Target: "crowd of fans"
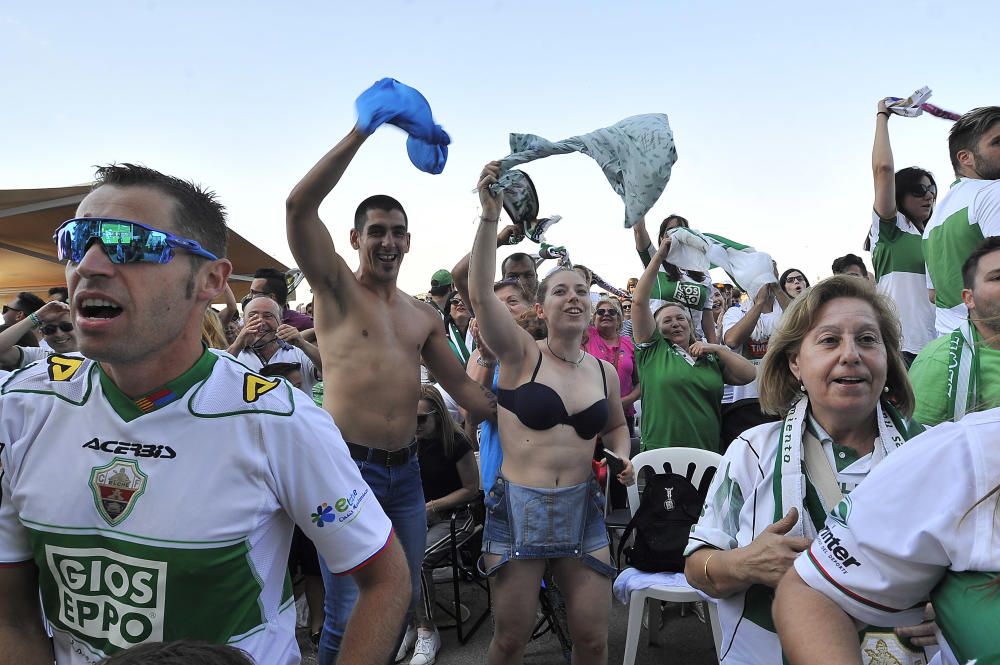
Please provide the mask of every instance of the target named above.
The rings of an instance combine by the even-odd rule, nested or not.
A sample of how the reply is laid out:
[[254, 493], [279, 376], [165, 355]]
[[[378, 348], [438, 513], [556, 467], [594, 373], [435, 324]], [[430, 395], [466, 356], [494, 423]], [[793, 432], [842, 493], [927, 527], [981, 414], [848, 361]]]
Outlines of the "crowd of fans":
[[[872, 162], [875, 197], [867, 241], [873, 272], [855, 253], [835, 258], [830, 270], [775, 265], [764, 285], [746, 293], [733, 275], [681, 267], [669, 259], [677, 231], [700, 225], [673, 213], [659, 223], [655, 243], [643, 219], [634, 226], [635, 276], [619, 291], [568, 258], [565, 247], [512, 253], [497, 265], [497, 248], [525, 241], [525, 223], [502, 226], [501, 162], [489, 162], [479, 175], [480, 222], [468, 254], [431, 275], [426, 294], [404, 294], [395, 283], [412, 231], [402, 204], [383, 194], [361, 202], [348, 235], [361, 267], [351, 271], [318, 211], [370, 134], [355, 127], [304, 176], [286, 200], [288, 245], [312, 288], [313, 301], [293, 308], [285, 273], [262, 265], [241, 303], [227, 284], [223, 211], [210, 192], [132, 164], [103, 168], [91, 193], [55, 235], [68, 280], [46, 298], [24, 291], [4, 305], [0, 342], [0, 564], [0, 663], [246, 662], [296, 663], [285, 576], [297, 581], [321, 663], [434, 662], [443, 643], [435, 623], [434, 562], [455, 524], [465, 534], [482, 526], [481, 572], [492, 580], [493, 633], [487, 663], [520, 662], [535, 623], [539, 586], [547, 569], [565, 597], [575, 663], [606, 663], [613, 562], [604, 518], [606, 501], [623, 508], [636, 452], [672, 447], [699, 448], [723, 455], [685, 552], [687, 582], [719, 605], [723, 663], [925, 662], [923, 648], [946, 664], [999, 656], [997, 500], [1000, 483], [1000, 173], [1000, 106], [975, 109], [955, 122], [948, 143], [956, 181], [940, 201], [933, 174], [916, 166], [895, 170], [888, 130], [893, 106], [878, 103]], [[209, 519], [216, 485], [236, 504]], [[71, 509], [53, 514], [47, 487], [55, 483]], [[625, 462], [605, 488], [606, 449]], [[68, 449], [54, 445], [64, 433], [88, 442]], [[207, 605], [226, 620], [199, 618]], [[243, 655], [206, 644], [235, 644]]]

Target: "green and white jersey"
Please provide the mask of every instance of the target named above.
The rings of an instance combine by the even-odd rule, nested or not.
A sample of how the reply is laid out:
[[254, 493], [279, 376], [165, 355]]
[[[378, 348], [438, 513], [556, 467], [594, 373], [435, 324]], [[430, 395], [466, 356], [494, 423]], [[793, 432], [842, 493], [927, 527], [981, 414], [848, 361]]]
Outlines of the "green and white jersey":
[[[908, 374], [915, 397], [913, 419], [926, 426], [935, 426], [942, 422], [954, 420], [967, 412], [987, 410], [1000, 406], [1000, 351], [984, 343], [977, 329], [970, 325], [970, 341], [974, 346], [967, 345], [957, 332], [937, 338], [926, 346], [913, 362]], [[955, 409], [957, 400], [963, 400], [959, 413]], [[964, 360], [968, 363], [968, 375], [963, 372]]]
[[929, 301], [921, 232], [901, 213], [897, 212], [895, 219], [883, 220], [873, 211], [869, 239], [878, 292], [888, 297], [895, 303], [903, 334], [902, 350], [914, 354], [919, 353], [923, 346], [936, 337], [934, 329], [935, 306]]
[[44, 359], [54, 352], [48, 347], [29, 347], [15, 346], [18, 351], [18, 361], [6, 369], [13, 370], [20, 369], [38, 360]]
[[[788, 420], [764, 424], [747, 430], [734, 440], [726, 452], [709, 488], [701, 516], [692, 530], [685, 552], [685, 557], [703, 547], [730, 550], [747, 546], [769, 526], [785, 515], [793, 505], [799, 510], [800, 522], [789, 535], [812, 537], [822, 525], [826, 512], [815, 488], [804, 470], [797, 473], [780, 465], [778, 455], [783, 450], [782, 435], [792, 430], [798, 438], [795, 459], [800, 461], [803, 431], [790, 424]], [[782, 653], [771, 613], [774, 589], [761, 585], [753, 585], [743, 592], [717, 600], [722, 634], [722, 663], [736, 665], [782, 665]], [[808, 431], [815, 432], [842, 492], [846, 494], [867, 483], [871, 469], [879, 466], [895, 447], [891, 444], [883, 445], [883, 440], [897, 437], [899, 430], [891, 426], [880, 427], [881, 437], [875, 440], [873, 452], [861, 457], [851, 448], [834, 443], [809, 416]], [[787, 475], [799, 486], [801, 497], [795, 500], [785, 500], [783, 489]], [[890, 417], [880, 407], [878, 417]]]
[[987, 180], [959, 178], [937, 205], [923, 233], [923, 252], [927, 268], [927, 288], [935, 289], [936, 318], [935, 323], [937, 335], [944, 335], [957, 328], [967, 319], [967, 310], [961, 299], [963, 284], [961, 272], [962, 266], [975, 247], [986, 237], [1000, 235], [1000, 180]]
[[863, 622], [894, 626], [919, 623], [923, 604], [930, 598], [935, 608], [943, 663], [997, 662], [1000, 655], [1000, 597], [988, 583], [1000, 572], [1000, 543], [995, 490], [1000, 476], [1000, 409], [966, 415], [960, 422], [942, 424], [915, 438], [869, 475], [868, 479], [833, 511], [811, 548], [798, 557], [794, 566], [804, 581], [831, 599], [849, 614]]
[[187, 638], [237, 645], [262, 664], [292, 665], [300, 660], [294, 634], [295, 610], [287, 573], [287, 558], [294, 524], [311, 538], [332, 572], [348, 573], [381, 552], [391, 537], [391, 525], [348, 454], [342, 436], [330, 416], [284, 380], [257, 375], [228, 355], [206, 351], [190, 371], [135, 402], [121, 393], [97, 363], [80, 357], [56, 355], [10, 375], [0, 389], [0, 565], [31, 561], [38, 567], [45, 618], [54, 635], [56, 661], [61, 665], [90, 665], [111, 654], [143, 643]]

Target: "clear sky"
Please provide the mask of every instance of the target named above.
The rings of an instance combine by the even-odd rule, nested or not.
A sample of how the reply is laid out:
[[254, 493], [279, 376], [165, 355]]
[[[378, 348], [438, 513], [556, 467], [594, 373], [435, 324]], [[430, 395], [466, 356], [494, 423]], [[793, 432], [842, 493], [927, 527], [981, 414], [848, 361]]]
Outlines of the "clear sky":
[[[131, 160], [214, 188], [229, 210], [231, 227], [289, 264], [282, 203], [294, 184], [354, 124], [354, 98], [380, 77], [391, 76], [422, 91], [453, 140], [445, 173], [427, 176], [408, 163], [403, 132], [387, 125], [370, 139], [320, 213], [351, 266], [358, 262], [347, 241], [353, 211], [360, 199], [377, 192], [396, 196], [408, 211], [413, 239], [399, 282], [409, 292], [425, 291], [436, 268], [450, 267], [470, 248], [479, 209], [474, 184], [483, 163], [508, 154], [507, 133], [526, 132], [557, 140], [611, 124], [631, 114], [668, 113], [679, 155], [671, 181], [649, 217], [652, 226], [674, 211], [703, 231], [718, 233], [771, 253], [781, 269], [797, 266], [813, 279], [827, 275], [833, 257], [860, 250], [870, 222], [872, 195], [870, 159], [877, 101], [886, 95], [905, 96], [924, 84], [934, 89], [933, 104], [959, 112], [1000, 102], [996, 28], [1000, 12], [995, 0], [943, 2], [587, 2], [543, 1], [226, 2], [144, 1], [0, 3], [0, 64], [6, 89], [0, 111], [0, 188], [54, 187], [87, 182], [97, 164]], [[524, 165], [539, 190], [542, 213], [564, 216], [547, 238], [570, 249], [572, 257], [620, 285], [641, 269], [623, 220], [623, 206], [592, 159], [567, 154]], [[945, 144], [950, 122], [925, 115], [915, 119], [893, 118], [889, 126], [898, 168], [916, 164], [932, 170], [942, 190], [953, 180]]]

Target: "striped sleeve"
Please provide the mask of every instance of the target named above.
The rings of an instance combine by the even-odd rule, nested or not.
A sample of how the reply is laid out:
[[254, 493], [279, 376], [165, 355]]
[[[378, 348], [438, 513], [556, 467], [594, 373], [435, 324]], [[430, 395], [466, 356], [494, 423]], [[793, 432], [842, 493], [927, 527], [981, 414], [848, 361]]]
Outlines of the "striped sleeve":
[[[961, 425], [943, 424], [913, 439], [879, 465], [834, 509], [809, 549], [796, 558], [795, 569], [805, 582], [828, 597], [854, 618], [871, 625], [888, 626], [912, 625], [921, 622], [922, 605], [948, 568], [963, 569], [975, 540], [975, 520], [958, 520], [959, 515], [975, 502], [974, 467]], [[945, 480], [965, 478], [962, 482]]]

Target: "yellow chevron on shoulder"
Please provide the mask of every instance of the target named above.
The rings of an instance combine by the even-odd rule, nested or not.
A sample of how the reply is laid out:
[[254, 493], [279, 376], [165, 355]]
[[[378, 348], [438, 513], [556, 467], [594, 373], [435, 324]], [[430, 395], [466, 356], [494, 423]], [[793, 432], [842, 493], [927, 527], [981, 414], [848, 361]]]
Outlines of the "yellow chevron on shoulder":
[[47, 357], [48, 369], [48, 373], [50, 380], [57, 382], [62, 382], [69, 381], [76, 373], [86, 360], [81, 357], [71, 357], [54, 354]]
[[269, 380], [255, 374], [250, 373], [246, 373], [244, 377], [244, 400], [248, 403], [252, 403], [256, 401], [263, 395], [269, 392], [281, 384], [280, 379]]

